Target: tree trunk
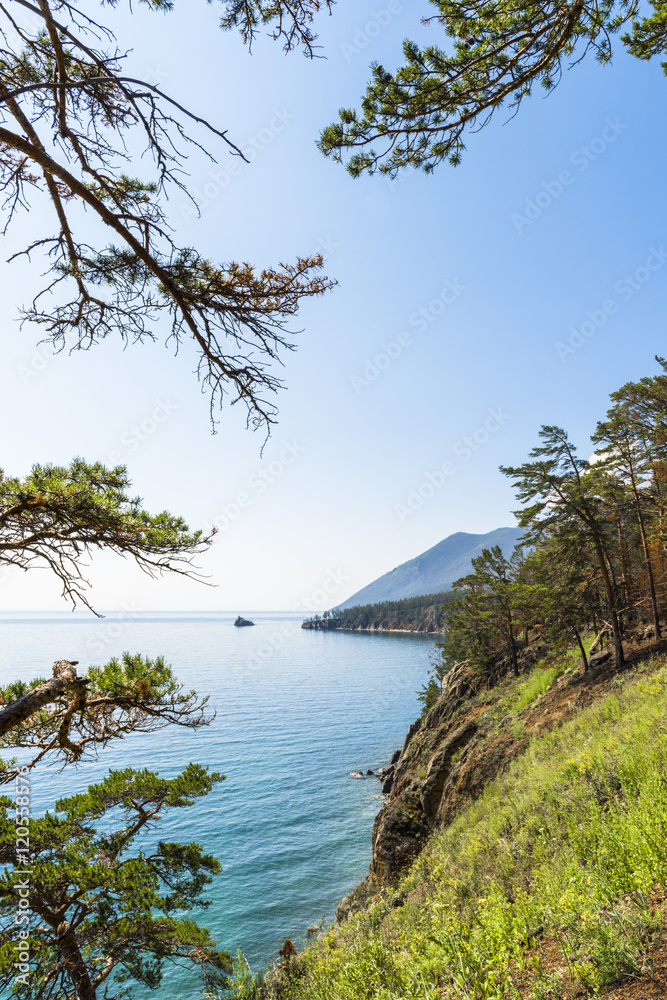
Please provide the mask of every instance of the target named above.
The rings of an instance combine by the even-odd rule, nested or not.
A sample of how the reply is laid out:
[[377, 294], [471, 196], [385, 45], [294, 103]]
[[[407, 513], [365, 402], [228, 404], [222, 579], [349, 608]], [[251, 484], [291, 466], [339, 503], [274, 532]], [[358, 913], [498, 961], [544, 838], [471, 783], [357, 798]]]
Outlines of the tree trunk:
[[510, 631], [509, 642], [510, 658], [513, 675], [515, 678], [519, 677], [518, 661], [515, 638], [514, 637], [513, 630]]
[[584, 666], [584, 671], [587, 671], [589, 666], [587, 657], [586, 653], [579, 630], [576, 627], [574, 630], [577, 641], [580, 649], [583, 662]]
[[[605, 633], [609, 630], [609, 626], [604, 622], [602, 629], [598, 633], [589, 647], [589, 658], [598, 644], [599, 644], [602, 649], [602, 639]], [[593, 623], [594, 628], [596, 623], [594, 623]], [[598, 620], [597, 624], [599, 624]]]
[[650, 551], [646, 534], [643, 514], [641, 508], [641, 503], [633, 477], [632, 482], [637, 514], [649, 584], [649, 588], [651, 600], [655, 639], [661, 639], [661, 631], [652, 561], [650, 555]]
[[87, 680], [76, 678], [75, 670], [71, 672], [75, 676], [57, 676], [39, 686], [23, 697], [5, 707], [0, 710], [0, 738], [26, 720], [44, 706], [57, 700], [59, 696], [69, 690], [73, 690], [86, 684]]
[[75, 992], [76, 1000], [96, 1000], [96, 991], [91, 980], [86, 964], [81, 954], [75, 934], [68, 923], [64, 922], [61, 926], [64, 932], [58, 934], [58, 952], [64, 961], [67, 972]]
[[630, 608], [633, 604], [632, 595], [633, 597], [633, 589], [631, 573], [628, 565], [627, 552], [627, 544], [622, 532], [620, 522], [617, 526], [619, 552], [625, 597], [624, 603], [626, 607]]
[[613, 588], [607, 564], [605, 553], [599, 538], [594, 537], [594, 542], [600, 570], [602, 576], [606, 600], [610, 614], [615, 651], [616, 666], [619, 668], [623, 666], [625, 662], [619, 621], [614, 596]]

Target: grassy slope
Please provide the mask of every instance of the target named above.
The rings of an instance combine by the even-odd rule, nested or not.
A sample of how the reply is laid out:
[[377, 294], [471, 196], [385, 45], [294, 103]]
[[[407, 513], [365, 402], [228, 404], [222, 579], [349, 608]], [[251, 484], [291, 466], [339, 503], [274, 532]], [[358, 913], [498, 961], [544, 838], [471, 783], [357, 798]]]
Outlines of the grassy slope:
[[[660, 932], [660, 907], [667, 870], [667, 659], [645, 660], [631, 677], [619, 678], [617, 690], [545, 736], [535, 736], [521, 757], [445, 830], [434, 835], [425, 851], [397, 885], [375, 897], [367, 909], [326, 933], [283, 974], [261, 988], [262, 995], [301, 1000], [409, 1000], [454, 997], [500, 1000], [516, 997], [539, 999], [574, 996], [581, 990], [594, 993], [625, 975], [650, 973], [650, 947]], [[494, 717], [520, 711], [543, 694], [558, 672], [538, 669], [506, 688], [500, 708], [490, 709]], [[252, 980], [247, 976], [234, 991], [239, 1000], [256, 994]]]

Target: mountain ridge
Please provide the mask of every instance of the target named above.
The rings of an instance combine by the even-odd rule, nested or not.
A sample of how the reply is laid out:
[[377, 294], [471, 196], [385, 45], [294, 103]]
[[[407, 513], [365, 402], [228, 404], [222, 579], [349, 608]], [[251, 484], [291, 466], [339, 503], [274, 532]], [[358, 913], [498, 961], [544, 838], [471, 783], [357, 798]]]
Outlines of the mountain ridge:
[[499, 545], [505, 555], [509, 556], [521, 537], [521, 529], [517, 526], [499, 528], [484, 534], [473, 534], [465, 532], [454, 533], [414, 558], [403, 563], [379, 577], [337, 606], [341, 609], [441, 592], [450, 589], [453, 582], [470, 571], [472, 559], [480, 555], [484, 549]]

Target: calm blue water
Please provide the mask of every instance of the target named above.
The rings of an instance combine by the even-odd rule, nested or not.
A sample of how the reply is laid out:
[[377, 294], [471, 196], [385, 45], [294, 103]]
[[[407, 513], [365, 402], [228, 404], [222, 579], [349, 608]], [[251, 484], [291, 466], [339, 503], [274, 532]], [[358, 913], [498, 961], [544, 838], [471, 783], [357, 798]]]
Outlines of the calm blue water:
[[[103, 776], [110, 767], [149, 767], [172, 776], [192, 759], [224, 772], [228, 779], [192, 808], [177, 811], [158, 826], [160, 839], [196, 841], [222, 861], [223, 872], [208, 890], [212, 905], [200, 919], [215, 934], [219, 946], [234, 952], [238, 946], [257, 968], [290, 937], [297, 943], [305, 938], [305, 928], [327, 914], [328, 925], [341, 897], [366, 876], [371, 855], [371, 829], [379, 805], [380, 784], [376, 779], [352, 780], [348, 772], [384, 766], [420, 710], [415, 693], [425, 681], [435, 640], [426, 636], [302, 631], [299, 616], [285, 613], [253, 613], [256, 628], [233, 628], [234, 614], [159, 614], [127, 612], [96, 620], [82, 614], [17, 614], [0, 616], [0, 682], [50, 675], [53, 661], [60, 658], [80, 660], [79, 673], [126, 650], [153, 656], [163, 654], [184, 684], [210, 696], [210, 706], [217, 714], [211, 727], [195, 733], [173, 727], [153, 735], [138, 735], [109, 746], [98, 761], [62, 773], [42, 770], [33, 779], [33, 808], [48, 808], [58, 796], [72, 794]], [[170, 973], [158, 995], [166, 1000], [200, 996], [188, 975]]]

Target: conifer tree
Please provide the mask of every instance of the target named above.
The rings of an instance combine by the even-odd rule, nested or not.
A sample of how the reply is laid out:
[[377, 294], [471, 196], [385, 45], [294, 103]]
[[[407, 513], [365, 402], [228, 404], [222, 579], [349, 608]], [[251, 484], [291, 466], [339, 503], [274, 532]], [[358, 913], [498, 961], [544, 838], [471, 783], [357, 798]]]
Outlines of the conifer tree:
[[621, 41], [635, 57], [645, 60], [667, 53], [667, 6], [663, 0], [654, 0], [643, 9], [636, 0], [586, 0], [519, 3], [515, 0], [500, 5], [490, 0], [429, 0], [430, 8], [424, 3], [423, 23], [442, 30], [442, 42], [423, 47], [408, 39], [403, 45], [404, 64], [394, 71], [373, 62], [372, 75], [359, 110], [342, 108], [338, 120], [323, 131], [319, 145], [324, 154], [340, 160], [348, 153], [347, 169], [353, 176], [378, 171], [392, 176], [406, 165], [430, 172], [443, 161], [459, 165], [468, 136], [486, 126], [500, 111], [506, 119], [516, 114], [524, 100], [535, 91], [550, 92], [566, 72], [587, 57], [606, 65], [612, 60], [614, 40], [622, 32]]
[[131, 485], [125, 465], [110, 469], [99, 463], [88, 463], [79, 458], [66, 467], [36, 464], [25, 479], [8, 476], [0, 469], [0, 565], [16, 567], [24, 571], [40, 567], [49, 569], [61, 583], [63, 596], [74, 606], [80, 602], [93, 611], [86, 595], [85, 558], [103, 549], [134, 560], [150, 577], [174, 573], [202, 580], [192, 560], [209, 547], [214, 533], [191, 532], [184, 520], [165, 511], [153, 516], [143, 508], [141, 499], [128, 494]]
[[607, 527], [596, 477], [589, 475], [589, 463], [577, 457], [576, 448], [570, 441], [566, 432], [557, 426], [543, 426], [540, 432], [543, 444], [531, 450], [529, 461], [518, 467], [500, 467], [503, 473], [514, 480], [518, 499], [527, 506], [516, 512], [520, 525], [527, 529], [524, 539], [527, 545], [556, 534], [572, 532], [578, 527], [585, 532], [603, 583], [608, 613], [611, 620], [617, 666], [623, 666], [624, 656], [615, 582], [608, 548]]
[[[289, 326], [303, 299], [321, 295], [333, 284], [321, 274], [322, 255], [306, 253], [289, 262], [261, 268], [235, 260], [230, 250], [224, 260], [212, 260], [199, 249], [177, 242], [165, 205], [168, 193], [178, 191], [191, 198], [184, 180], [185, 152], [189, 145], [213, 157], [207, 146], [246, 158], [225, 129], [187, 108], [152, 82], [134, 77], [125, 67], [125, 57], [112, 32], [117, 0], [106, 1], [107, 24], [95, 20], [89, 8], [61, 0], [15, 0], [0, 9], [0, 174], [4, 231], [20, 226], [26, 210], [33, 209], [30, 241], [18, 255], [45, 261], [48, 276], [22, 314], [58, 349], [86, 349], [109, 336], [131, 345], [163, 335], [177, 348], [182, 344], [209, 398], [212, 418], [224, 398], [245, 408], [249, 425], [270, 430], [276, 411], [272, 396], [283, 384], [274, 371], [284, 352], [293, 348]], [[295, 3], [220, 0], [222, 28], [238, 28], [249, 45], [263, 26], [289, 50], [298, 46], [313, 56], [312, 17], [329, 0], [299, 0]], [[169, 13], [173, 0], [139, 0], [152, 11]], [[131, 172], [129, 149], [143, 148], [140, 177]]]
[[75, 662], [60, 660], [54, 664], [52, 679], [35, 678], [28, 682], [17, 681], [0, 688], [0, 753], [22, 752], [20, 768], [15, 758], [0, 763], [0, 783], [11, 781], [20, 773], [24, 774], [41, 761], [60, 765], [80, 763], [96, 755], [113, 740], [123, 738], [132, 733], [152, 733], [173, 725], [194, 729], [210, 725], [214, 717], [207, 709], [208, 696], [201, 698], [193, 691], [186, 691], [162, 657], [151, 658], [126, 653], [102, 666], [91, 666], [85, 677], [78, 677]]
[[581, 544], [581, 539], [575, 536], [566, 539], [560, 535], [544, 540], [527, 558], [524, 574], [530, 576], [532, 587], [532, 602], [533, 622], [540, 636], [552, 651], [563, 651], [574, 637], [579, 649], [584, 670], [588, 670], [588, 658], [582, 634], [588, 624], [599, 616], [599, 606], [595, 565], [591, 565], [588, 547]]
[[[626, 496], [630, 499], [640, 534], [644, 562], [647, 574], [655, 638], [661, 638], [661, 628], [655, 574], [650, 548], [649, 535], [645, 506], [646, 498], [643, 494], [643, 486], [646, 482], [649, 465], [649, 458], [640, 441], [634, 436], [632, 424], [621, 406], [617, 405], [609, 410], [605, 421], [599, 422], [592, 439], [594, 443], [603, 446], [598, 453], [603, 472], [607, 473], [621, 498]], [[619, 545], [621, 553], [624, 549]]]
[[459, 659], [471, 659], [483, 668], [488, 668], [490, 655], [497, 653], [493, 643], [494, 637], [499, 636], [514, 675], [519, 676], [517, 649], [517, 625], [523, 596], [516, 575], [516, 565], [506, 558], [498, 545], [490, 549], [484, 549], [481, 555], [472, 560], [473, 572], [454, 582], [454, 589], [466, 592], [452, 603], [452, 612], [448, 619], [447, 636], [442, 646], [445, 657], [450, 660]]
[[[0, 801], [0, 989], [22, 1000], [94, 1000], [98, 997], [131, 997], [133, 983], [156, 989], [160, 984], [166, 962], [189, 966], [201, 974], [209, 997], [219, 996], [227, 984], [231, 963], [229, 954], [218, 949], [208, 931], [184, 915], [189, 911], [210, 905], [202, 895], [221, 865], [197, 844], [166, 843], [148, 835], [165, 813], [192, 806], [225, 777], [192, 763], [177, 777], [167, 780], [148, 770], [125, 769], [111, 772], [105, 780], [84, 792], [61, 800], [42, 817], [30, 817], [27, 847], [17, 837], [16, 802], [5, 795]], [[29, 788], [21, 776], [17, 782], [17, 799], [22, 801]], [[17, 906], [21, 898], [28, 899], [34, 919]], [[21, 950], [30, 960], [21, 963]], [[17, 912], [25, 914], [17, 923]]]

